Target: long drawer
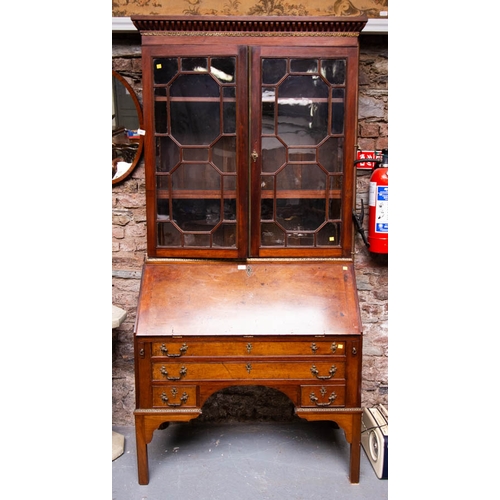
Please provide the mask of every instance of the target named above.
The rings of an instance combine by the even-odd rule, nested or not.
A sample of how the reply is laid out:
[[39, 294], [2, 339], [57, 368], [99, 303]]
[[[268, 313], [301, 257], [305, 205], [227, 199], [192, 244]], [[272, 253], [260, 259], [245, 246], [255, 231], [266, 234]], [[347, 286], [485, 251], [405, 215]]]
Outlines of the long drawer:
[[253, 338], [241, 338], [227, 341], [192, 341], [187, 339], [157, 342], [152, 342], [152, 356], [173, 358], [180, 357], [219, 357], [278, 356], [345, 355], [345, 342], [312, 339], [308, 341], [263, 341]]
[[266, 380], [270, 379], [277, 380], [336, 380], [345, 378], [345, 363], [341, 357], [340, 360], [316, 361], [312, 360], [291, 362], [253, 361], [203, 362], [170, 362], [166, 363], [158, 362], [152, 362], [152, 381], [171, 381], [242, 380]]

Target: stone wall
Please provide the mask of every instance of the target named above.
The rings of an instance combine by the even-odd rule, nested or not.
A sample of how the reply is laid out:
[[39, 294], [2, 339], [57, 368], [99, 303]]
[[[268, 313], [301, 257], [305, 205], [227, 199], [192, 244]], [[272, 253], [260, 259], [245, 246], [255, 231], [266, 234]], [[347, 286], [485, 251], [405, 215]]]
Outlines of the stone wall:
[[[128, 179], [112, 187], [112, 287], [113, 303], [127, 311], [127, 317], [120, 327], [113, 330], [112, 341], [112, 417], [114, 425], [133, 425], [133, 413], [135, 406], [133, 345], [133, 334], [142, 265], [146, 255], [146, 225], [144, 164], [142, 160]], [[356, 235], [355, 264], [364, 338], [362, 401], [363, 407], [388, 402], [388, 256], [370, 254], [364, 244], [360, 235]], [[360, 39], [360, 80], [358, 146], [366, 150], [381, 149], [388, 146], [388, 62], [387, 35], [362, 35]], [[274, 390], [261, 387], [233, 387], [213, 395], [204, 407], [203, 420], [288, 420], [293, 418], [293, 408], [286, 396]], [[113, 36], [112, 68], [126, 78], [142, 102], [141, 59], [140, 38], [135, 34]], [[368, 201], [369, 172], [357, 171], [357, 204], [358, 211], [363, 198], [366, 209]], [[364, 228], [369, 220], [366, 212]]]

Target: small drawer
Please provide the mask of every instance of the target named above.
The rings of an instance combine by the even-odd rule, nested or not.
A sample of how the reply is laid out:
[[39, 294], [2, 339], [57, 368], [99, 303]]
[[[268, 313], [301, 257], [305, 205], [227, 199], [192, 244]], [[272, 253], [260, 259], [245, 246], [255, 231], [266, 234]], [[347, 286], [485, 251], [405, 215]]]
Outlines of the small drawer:
[[341, 407], [345, 405], [345, 385], [309, 385], [307, 386], [301, 386], [301, 407]]
[[166, 385], [164, 386], [153, 386], [153, 407], [158, 408], [162, 408], [197, 407], [197, 385]]

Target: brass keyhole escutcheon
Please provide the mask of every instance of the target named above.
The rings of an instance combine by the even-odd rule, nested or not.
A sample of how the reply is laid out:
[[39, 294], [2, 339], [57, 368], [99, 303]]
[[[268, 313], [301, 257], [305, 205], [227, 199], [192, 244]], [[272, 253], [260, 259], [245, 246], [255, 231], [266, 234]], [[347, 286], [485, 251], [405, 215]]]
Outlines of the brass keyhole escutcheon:
[[251, 353], [253, 347], [251, 343], [247, 343], [246, 348], [247, 352], [250, 353]]
[[253, 366], [249, 363], [247, 363], [246, 368], [247, 372], [250, 374], [252, 367]]
[[257, 161], [258, 157], [258, 154], [254, 149], [251, 154], [252, 161], [255, 163]]

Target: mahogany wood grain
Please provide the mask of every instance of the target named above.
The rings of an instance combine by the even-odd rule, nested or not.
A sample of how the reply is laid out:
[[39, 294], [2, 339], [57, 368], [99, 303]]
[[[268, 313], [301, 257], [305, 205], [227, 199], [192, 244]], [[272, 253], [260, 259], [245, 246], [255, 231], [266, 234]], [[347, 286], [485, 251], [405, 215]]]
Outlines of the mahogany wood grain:
[[[145, 145], [147, 242], [148, 259], [144, 265], [134, 335], [136, 391], [136, 430], [138, 477], [140, 485], [149, 483], [147, 446], [155, 430], [170, 421], [187, 422], [201, 414], [203, 405], [216, 393], [228, 387], [262, 385], [281, 392], [289, 398], [298, 416], [307, 420], [327, 420], [339, 423], [350, 445], [349, 477], [354, 484], [359, 481], [361, 414], [362, 331], [353, 261], [353, 233], [352, 213], [355, 197], [354, 157], [356, 146], [358, 85], [359, 34], [367, 21], [366, 17], [237, 16], [132, 16], [132, 21], [141, 32]], [[324, 188], [313, 189], [309, 183], [279, 189], [262, 186], [262, 90], [266, 84], [261, 77], [264, 58], [284, 58], [290, 66], [294, 58], [345, 60], [346, 78], [340, 86], [345, 93], [343, 131], [333, 133], [331, 124], [335, 97], [332, 93], [337, 84], [329, 85], [328, 97], [321, 97], [330, 111], [328, 140], [342, 135], [342, 146], [337, 147], [342, 171], [330, 173]], [[183, 191], [173, 190], [171, 173], [156, 170], [158, 141], [170, 136], [171, 117], [156, 130], [155, 109], [179, 98], [168, 94], [168, 82], [155, 83], [153, 65], [156, 58], [176, 60], [200, 57], [228, 57], [235, 61], [234, 95], [227, 96], [227, 103], [236, 104], [234, 161], [236, 182], [227, 186], [223, 198], [213, 185], [190, 185]], [[320, 241], [318, 225], [316, 243], [294, 241], [293, 229], [289, 230], [287, 244], [262, 242], [262, 206], [289, 200], [292, 205], [296, 198], [307, 200], [341, 201], [337, 214], [323, 221], [337, 228]], [[202, 197], [206, 200], [222, 199], [235, 204], [235, 220], [225, 221], [235, 236], [228, 243], [224, 232], [221, 243], [193, 243], [169, 241], [160, 228], [176, 221], [173, 206]], [[191, 235], [208, 233], [197, 216]], [[176, 170], [178, 160], [166, 160], [162, 165]], [[319, 157], [321, 145], [313, 143], [314, 154]], [[158, 204], [171, 204], [160, 212]], [[191, 96], [183, 100], [192, 104]], [[289, 161], [299, 166], [296, 158]]]

